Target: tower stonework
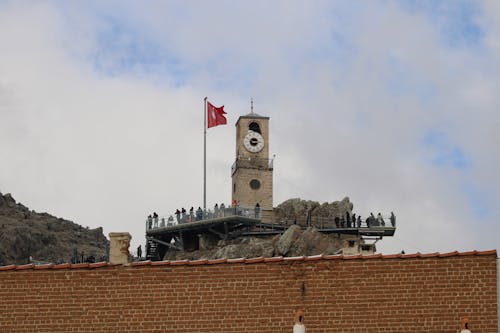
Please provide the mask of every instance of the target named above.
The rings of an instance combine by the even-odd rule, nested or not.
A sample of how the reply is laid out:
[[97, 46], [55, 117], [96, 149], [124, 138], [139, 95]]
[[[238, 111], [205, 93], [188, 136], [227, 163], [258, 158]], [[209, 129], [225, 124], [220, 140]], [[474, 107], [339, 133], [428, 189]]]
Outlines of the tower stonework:
[[269, 159], [269, 117], [264, 117], [252, 112], [244, 116], [240, 116], [236, 124], [236, 159], [232, 167], [232, 200], [238, 202], [241, 207], [253, 208], [258, 203], [262, 210], [262, 216], [263, 220], [270, 220], [273, 208], [273, 171], [272, 160]]

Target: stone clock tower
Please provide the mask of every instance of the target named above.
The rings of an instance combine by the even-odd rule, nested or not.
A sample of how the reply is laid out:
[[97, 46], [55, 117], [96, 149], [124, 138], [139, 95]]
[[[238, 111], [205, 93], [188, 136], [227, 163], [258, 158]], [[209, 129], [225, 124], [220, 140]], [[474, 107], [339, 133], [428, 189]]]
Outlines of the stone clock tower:
[[252, 106], [252, 112], [244, 116], [240, 116], [236, 124], [236, 159], [232, 167], [232, 200], [235, 200], [243, 207], [253, 208], [258, 203], [262, 210], [262, 216], [263, 220], [269, 220], [273, 209], [273, 171], [272, 160], [269, 159], [269, 117], [261, 116], [253, 112]]

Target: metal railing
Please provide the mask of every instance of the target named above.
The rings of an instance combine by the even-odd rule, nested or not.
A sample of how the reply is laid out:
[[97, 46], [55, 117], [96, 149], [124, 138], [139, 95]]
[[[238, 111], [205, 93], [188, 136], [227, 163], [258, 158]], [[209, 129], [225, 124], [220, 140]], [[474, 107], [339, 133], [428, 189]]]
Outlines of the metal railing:
[[386, 227], [396, 227], [396, 219], [394, 215], [388, 216], [373, 217], [371, 216], [365, 219], [358, 217], [354, 219], [350, 218], [349, 220], [343, 217], [342, 218], [336, 217], [328, 217], [313, 215], [308, 216], [306, 215], [301, 215], [299, 216], [289, 216], [277, 219], [276, 223], [287, 226], [288, 225], [297, 224], [302, 226], [313, 227], [320, 229], [333, 229], [356, 228]]
[[[394, 215], [390, 216], [370, 217], [362, 220], [359, 216], [355, 219], [347, 219], [343, 217], [328, 217], [313, 215], [302, 215], [298, 216], [289, 216], [275, 219], [271, 224], [286, 226], [295, 224], [307, 227], [314, 227], [318, 229], [334, 229], [357, 228], [388, 227], [396, 227], [396, 219]], [[185, 213], [173, 214], [167, 217], [163, 216], [153, 217], [146, 219], [146, 230], [150, 230], [200, 221], [233, 216], [241, 216], [262, 220], [262, 208], [239, 206], [226, 208], [226, 207], [214, 209], [186, 211]]]
[[148, 217], [146, 220], [146, 230], [151, 230], [159, 228], [170, 227], [183, 224], [220, 218], [234, 216], [241, 216], [250, 218], [261, 219], [262, 217], [262, 209], [255, 207], [244, 207], [239, 205], [235, 207], [224, 207], [215, 209], [186, 211], [185, 213], [173, 214], [168, 216]]
[[265, 170], [273, 170], [273, 159], [259, 158], [237, 158], [233, 164], [231, 168], [231, 175], [232, 173], [233, 175], [237, 168], [245, 168]]

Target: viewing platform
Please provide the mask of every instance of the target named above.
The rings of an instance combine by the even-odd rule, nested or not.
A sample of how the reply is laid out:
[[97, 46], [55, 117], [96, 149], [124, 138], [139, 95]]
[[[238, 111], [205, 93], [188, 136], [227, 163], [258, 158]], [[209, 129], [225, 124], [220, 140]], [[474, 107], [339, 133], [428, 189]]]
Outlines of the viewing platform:
[[[363, 237], [381, 238], [394, 235], [396, 228], [395, 221], [390, 218], [375, 219], [370, 217], [364, 221], [356, 220], [347, 222], [343, 219], [317, 216], [303, 216], [282, 218], [272, 223], [266, 223], [262, 222], [260, 209], [241, 207], [231, 207], [210, 211], [198, 212], [198, 216], [193, 212], [176, 216], [150, 218], [146, 221], [146, 254], [148, 259], [155, 260], [161, 260], [167, 251], [171, 250], [178, 251], [193, 251], [199, 249], [199, 236], [210, 234], [222, 240], [234, 239], [238, 237], [252, 236], [254, 237], [275, 235], [284, 233], [290, 226], [297, 225], [304, 229], [312, 227], [323, 233], [333, 233], [351, 235], [357, 235]], [[386, 219], [390, 222], [385, 223]]]

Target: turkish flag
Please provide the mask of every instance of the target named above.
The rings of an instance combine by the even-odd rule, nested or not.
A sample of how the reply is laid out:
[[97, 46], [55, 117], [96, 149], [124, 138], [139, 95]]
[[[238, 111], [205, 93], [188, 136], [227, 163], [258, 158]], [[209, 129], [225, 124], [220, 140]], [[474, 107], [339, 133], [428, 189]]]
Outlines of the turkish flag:
[[210, 102], [207, 101], [207, 112], [208, 122], [207, 126], [208, 128], [215, 127], [215, 126], [227, 124], [227, 121], [225, 116], [226, 112], [224, 112], [224, 106], [218, 107], [213, 106]]

